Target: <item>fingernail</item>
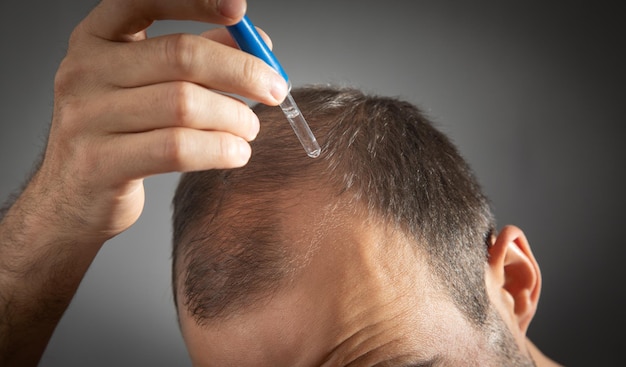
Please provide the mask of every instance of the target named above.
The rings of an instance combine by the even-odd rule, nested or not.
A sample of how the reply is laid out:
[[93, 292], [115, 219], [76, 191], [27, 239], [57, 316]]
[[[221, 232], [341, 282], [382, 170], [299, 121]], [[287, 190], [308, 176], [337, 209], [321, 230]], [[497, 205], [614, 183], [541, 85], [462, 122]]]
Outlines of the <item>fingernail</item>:
[[260, 123], [257, 115], [253, 113], [252, 114], [252, 120], [248, 136], [249, 136], [249, 141], [251, 141], [255, 139], [259, 132], [260, 128]]
[[240, 165], [245, 165], [248, 161], [250, 159], [251, 153], [251, 148], [249, 144], [244, 140], [242, 139], [238, 139], [237, 141], [236, 156], [237, 164]]
[[236, 0], [218, 0], [217, 4], [217, 8], [221, 15], [225, 17], [233, 19], [237, 19], [241, 17], [245, 13], [246, 9], [246, 1]]
[[272, 79], [272, 83], [270, 92], [273, 97], [278, 103], [282, 103], [282, 101], [286, 98], [288, 91], [288, 86], [283, 77], [276, 73]]

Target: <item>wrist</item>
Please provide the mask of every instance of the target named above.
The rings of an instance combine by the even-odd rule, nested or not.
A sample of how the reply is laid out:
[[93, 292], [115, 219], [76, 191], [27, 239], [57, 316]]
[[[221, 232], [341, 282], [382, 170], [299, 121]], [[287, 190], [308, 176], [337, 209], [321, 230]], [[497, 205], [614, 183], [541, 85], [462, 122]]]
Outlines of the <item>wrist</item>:
[[7, 211], [0, 223], [0, 270], [14, 275], [31, 273], [42, 267], [38, 264], [50, 264], [50, 260], [55, 258], [66, 257], [73, 261], [85, 262], [90, 263], [106, 239], [94, 236], [81, 235], [81, 231], [74, 230], [78, 225], [72, 214], [59, 209], [60, 204], [54, 196], [39, 190], [39, 188], [29, 184]]

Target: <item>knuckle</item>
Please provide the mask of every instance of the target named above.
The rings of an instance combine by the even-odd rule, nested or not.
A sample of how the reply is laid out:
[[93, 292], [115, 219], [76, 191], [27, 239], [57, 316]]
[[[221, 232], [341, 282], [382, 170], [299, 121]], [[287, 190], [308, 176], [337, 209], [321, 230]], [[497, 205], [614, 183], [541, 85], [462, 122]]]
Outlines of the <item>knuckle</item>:
[[216, 158], [216, 164], [220, 167], [234, 167], [242, 165], [244, 158], [243, 159], [242, 145], [238, 139], [234, 139], [232, 136], [226, 135], [220, 135], [215, 142]]
[[194, 88], [192, 84], [183, 82], [177, 82], [170, 90], [170, 94], [168, 97], [169, 102], [171, 105], [171, 111], [174, 125], [181, 126], [187, 126], [196, 116], [197, 108], [194, 97]]
[[85, 18], [71, 31], [68, 42], [69, 48], [71, 48], [75, 45], [80, 44], [86, 33]]
[[240, 77], [241, 77], [241, 82], [245, 85], [254, 85], [258, 84], [261, 79], [261, 67], [260, 63], [261, 61], [253, 57], [248, 57], [247, 55], [243, 60]]
[[55, 75], [54, 82], [54, 102], [53, 125], [70, 135], [80, 133], [88, 116], [94, 111], [93, 106], [85, 102], [94, 92], [95, 86], [94, 81], [83, 75], [88, 73], [84, 64], [71, 57], [66, 57], [62, 61]]
[[63, 98], [56, 98], [54, 108], [51, 129], [58, 132], [67, 139], [74, 139], [75, 137], [85, 133], [85, 128], [88, 112], [79, 99], [70, 95], [64, 95]]
[[82, 66], [78, 63], [74, 61], [72, 57], [65, 57], [61, 62], [59, 67], [55, 75], [54, 84], [55, 95], [62, 95], [69, 94], [78, 79], [82, 73]]
[[73, 96], [77, 96], [88, 94], [99, 88], [102, 84], [101, 78], [102, 76], [97, 63], [98, 58], [93, 56], [94, 50], [89, 54], [85, 54], [81, 48], [76, 48], [69, 51], [67, 55], [62, 59], [54, 76], [54, 92], [56, 98], [68, 95]]
[[161, 155], [158, 159], [161, 161], [172, 170], [181, 170], [183, 167], [186, 143], [186, 136], [183, 130], [174, 128], [175, 129], [168, 129], [165, 134], [163, 143], [162, 144]]
[[195, 47], [194, 36], [187, 34], [175, 34], [165, 38], [164, 46], [164, 50], [166, 61], [170, 66], [180, 71], [188, 71], [193, 62]]
[[71, 101], [67, 101], [55, 109], [52, 128], [63, 133], [60, 133], [67, 138], [72, 138], [80, 132], [80, 127], [82, 124], [83, 117], [78, 108], [75, 108], [75, 104]]

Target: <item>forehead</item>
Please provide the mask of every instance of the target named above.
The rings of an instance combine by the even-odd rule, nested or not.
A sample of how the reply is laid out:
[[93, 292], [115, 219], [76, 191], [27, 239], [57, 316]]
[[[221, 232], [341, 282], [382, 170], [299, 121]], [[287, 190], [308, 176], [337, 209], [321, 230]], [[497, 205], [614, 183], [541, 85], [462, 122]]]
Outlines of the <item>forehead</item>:
[[[216, 320], [201, 329], [182, 312], [181, 321], [184, 336], [193, 359], [198, 361], [219, 358], [224, 364], [247, 365], [322, 365], [325, 360], [330, 365], [344, 365], [361, 358], [364, 362], [381, 361], [394, 353], [408, 361], [407, 356], [428, 360], [442, 353], [441, 345], [462, 345], [458, 339], [468, 335], [469, 328], [460, 314], [438, 287], [419, 251], [399, 230], [357, 213], [338, 212], [329, 207], [320, 208], [316, 200], [294, 200], [294, 205], [287, 207], [281, 223], [285, 232], [284, 245], [290, 248], [293, 270], [286, 282], [267, 300], [250, 306], [243, 312], [224, 320]], [[246, 350], [245, 356], [231, 351]]]

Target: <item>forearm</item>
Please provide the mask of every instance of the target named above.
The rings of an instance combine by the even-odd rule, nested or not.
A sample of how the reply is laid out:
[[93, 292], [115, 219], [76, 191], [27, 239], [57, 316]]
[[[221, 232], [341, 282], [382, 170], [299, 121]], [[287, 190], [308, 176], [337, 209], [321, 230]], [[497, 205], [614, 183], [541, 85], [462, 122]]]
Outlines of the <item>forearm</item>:
[[0, 224], [0, 366], [36, 366], [56, 326], [70, 302], [86, 271], [102, 244], [97, 241], [86, 243], [75, 237], [61, 224], [62, 216], [54, 211], [54, 203], [50, 196], [46, 197], [35, 188], [28, 187], [6, 213]]

